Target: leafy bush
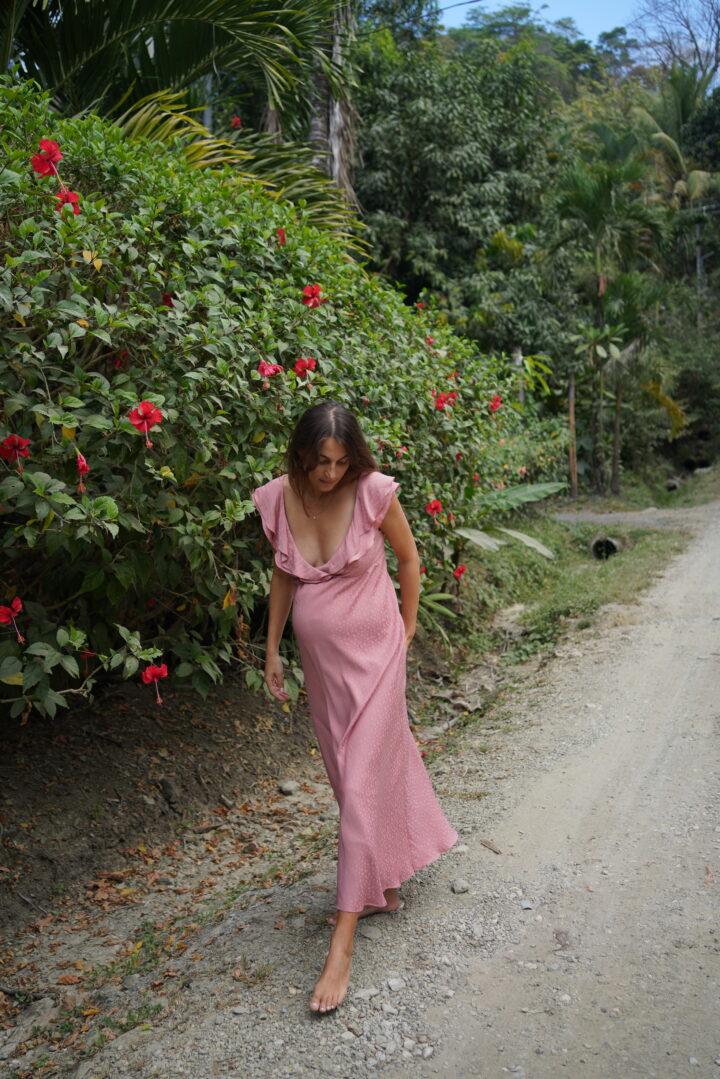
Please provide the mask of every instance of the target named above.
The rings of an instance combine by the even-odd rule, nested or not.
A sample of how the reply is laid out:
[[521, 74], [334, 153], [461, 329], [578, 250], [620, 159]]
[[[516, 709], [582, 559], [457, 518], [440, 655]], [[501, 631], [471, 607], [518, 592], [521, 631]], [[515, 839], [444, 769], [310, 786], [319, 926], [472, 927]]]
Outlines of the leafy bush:
[[[11, 715], [50, 714], [90, 689], [104, 672], [131, 678], [145, 662], [144, 679], [156, 682], [165, 672], [205, 693], [231, 660], [243, 664], [250, 685], [259, 684], [248, 633], [267, 592], [271, 560], [250, 500], [252, 489], [276, 474], [289, 430], [306, 406], [330, 394], [357, 411], [382, 468], [401, 479], [403, 501], [426, 563], [438, 577], [450, 575], [462, 543], [453, 530], [479, 519], [483, 492], [532, 467], [532, 479], [551, 478], [560, 470], [561, 434], [535, 423], [530, 447], [513, 375], [500, 360], [478, 355], [471, 345], [432, 327], [431, 318], [348, 259], [341, 240], [310, 227], [299, 212], [225, 170], [198, 172], [158, 144], [126, 142], [119, 131], [92, 117], [60, 122], [34, 87], [0, 80], [3, 167], [0, 173], [0, 475], [3, 569], [0, 615], [0, 686]], [[44, 177], [30, 167], [30, 158], [47, 137], [57, 142], [63, 157]], [[80, 197], [77, 203], [56, 200], [60, 182]], [[297, 361], [313, 357], [317, 367], [298, 375]], [[317, 304], [302, 290], [319, 282]], [[432, 499], [443, 505], [433, 516], [425, 510]], [[143, 429], [143, 414], [157, 421]]]

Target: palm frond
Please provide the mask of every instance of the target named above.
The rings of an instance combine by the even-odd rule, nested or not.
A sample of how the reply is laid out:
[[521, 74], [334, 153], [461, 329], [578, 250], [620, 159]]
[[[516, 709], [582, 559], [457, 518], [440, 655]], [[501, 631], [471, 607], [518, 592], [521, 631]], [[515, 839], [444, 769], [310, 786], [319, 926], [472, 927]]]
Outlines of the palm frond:
[[271, 102], [292, 93], [303, 73], [317, 63], [328, 64], [323, 48], [325, 29], [334, 9], [333, 0], [304, 0], [301, 7], [288, 6], [280, 0], [268, 4], [263, 0], [48, 0], [42, 7], [26, 5], [14, 33], [12, 50], [26, 76], [53, 92], [60, 108], [75, 110], [91, 106], [103, 112], [134, 83], [139, 98], [165, 87], [178, 89], [219, 68], [244, 74], [265, 86]]
[[312, 165], [312, 149], [296, 143], [277, 144], [270, 135], [240, 134], [234, 141], [216, 138], [196, 117], [202, 106], [187, 106], [183, 93], [165, 90], [142, 99], [124, 112], [115, 122], [128, 137], [178, 145], [187, 164], [194, 168], [216, 168], [228, 164], [236, 169], [238, 182], [259, 181], [279, 200], [302, 206], [305, 219], [321, 229], [335, 231], [346, 239], [350, 248], [365, 255], [366, 245], [356, 236], [360, 226], [349, 203], [328, 177]]

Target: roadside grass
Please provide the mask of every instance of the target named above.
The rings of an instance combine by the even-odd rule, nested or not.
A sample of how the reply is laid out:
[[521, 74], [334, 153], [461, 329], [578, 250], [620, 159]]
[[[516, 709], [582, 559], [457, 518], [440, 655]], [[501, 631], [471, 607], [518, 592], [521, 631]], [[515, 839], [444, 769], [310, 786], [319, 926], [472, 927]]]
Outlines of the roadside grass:
[[[672, 529], [652, 530], [613, 525], [613, 536], [622, 542], [621, 552], [604, 561], [595, 560], [589, 546], [598, 533], [598, 524], [562, 522], [548, 515], [527, 512], [513, 519], [511, 526], [540, 540], [555, 556], [552, 561], [517, 543], [509, 543], [498, 552], [477, 557], [467, 548], [468, 567], [461, 590], [462, 630], [451, 624], [448, 629], [453, 645], [453, 655], [460, 668], [487, 653], [500, 653], [502, 663], [517, 664], [556, 642], [571, 623], [584, 629], [591, 624], [594, 613], [608, 603], [633, 603], [662, 573], [669, 561], [685, 547], [689, 538], [686, 532]], [[523, 635], [508, 635], [506, 629], [494, 627], [493, 618], [497, 612], [517, 604], [526, 608], [516, 616]]]
[[666, 509], [689, 507], [720, 499], [720, 465], [715, 464], [706, 471], [694, 473], [686, 478], [676, 490], [667, 491], [665, 476], [656, 473], [651, 476], [628, 473], [623, 476], [621, 494], [617, 496], [597, 497], [590, 495], [582, 495], [574, 502], [567, 498], [557, 500], [556, 507], [590, 510], [597, 512], [617, 512], [646, 509], [653, 506]]

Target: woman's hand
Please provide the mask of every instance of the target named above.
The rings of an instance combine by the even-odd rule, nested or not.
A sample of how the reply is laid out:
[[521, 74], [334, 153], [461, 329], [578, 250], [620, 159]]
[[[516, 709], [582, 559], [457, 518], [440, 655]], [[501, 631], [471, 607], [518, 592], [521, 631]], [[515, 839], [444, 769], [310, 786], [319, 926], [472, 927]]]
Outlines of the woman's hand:
[[283, 664], [279, 654], [275, 653], [266, 657], [264, 680], [272, 696], [278, 700], [284, 702], [290, 699], [288, 694], [284, 687], [284, 673]]

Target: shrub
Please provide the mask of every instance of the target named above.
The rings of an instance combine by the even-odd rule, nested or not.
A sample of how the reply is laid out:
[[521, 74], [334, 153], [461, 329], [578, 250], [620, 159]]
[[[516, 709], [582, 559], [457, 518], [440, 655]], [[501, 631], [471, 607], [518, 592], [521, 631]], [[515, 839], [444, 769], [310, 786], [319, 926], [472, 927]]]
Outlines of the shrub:
[[[59, 121], [35, 86], [0, 79], [3, 169], [0, 173], [0, 427], [3, 584], [0, 602], [14, 616], [0, 619], [0, 690], [13, 717], [36, 709], [50, 716], [109, 672], [132, 678], [144, 662], [205, 693], [230, 661], [244, 665], [250, 685], [260, 684], [250, 650], [249, 625], [267, 593], [271, 560], [250, 500], [252, 489], [277, 473], [289, 428], [308, 405], [326, 396], [337, 397], [357, 412], [381, 466], [402, 481], [402, 498], [426, 561], [449, 576], [460, 548], [453, 527], [478, 519], [481, 493], [529, 463], [523, 412], [514, 401], [514, 377], [501, 359], [480, 356], [471, 345], [451, 336], [348, 258], [341, 240], [311, 227], [299, 212], [225, 170], [193, 172], [170, 147], [130, 142], [95, 117]], [[58, 202], [59, 176], [34, 172], [29, 160], [44, 138], [56, 141], [63, 156], [56, 170], [79, 201]], [[550, 477], [558, 468], [559, 440], [535, 424], [533, 478]], [[295, 373], [297, 361], [313, 357], [317, 368]], [[424, 508], [434, 498], [443, 510], [433, 517]], [[316, 305], [304, 288], [319, 283]], [[549, 461], [538, 464], [541, 443]]]

